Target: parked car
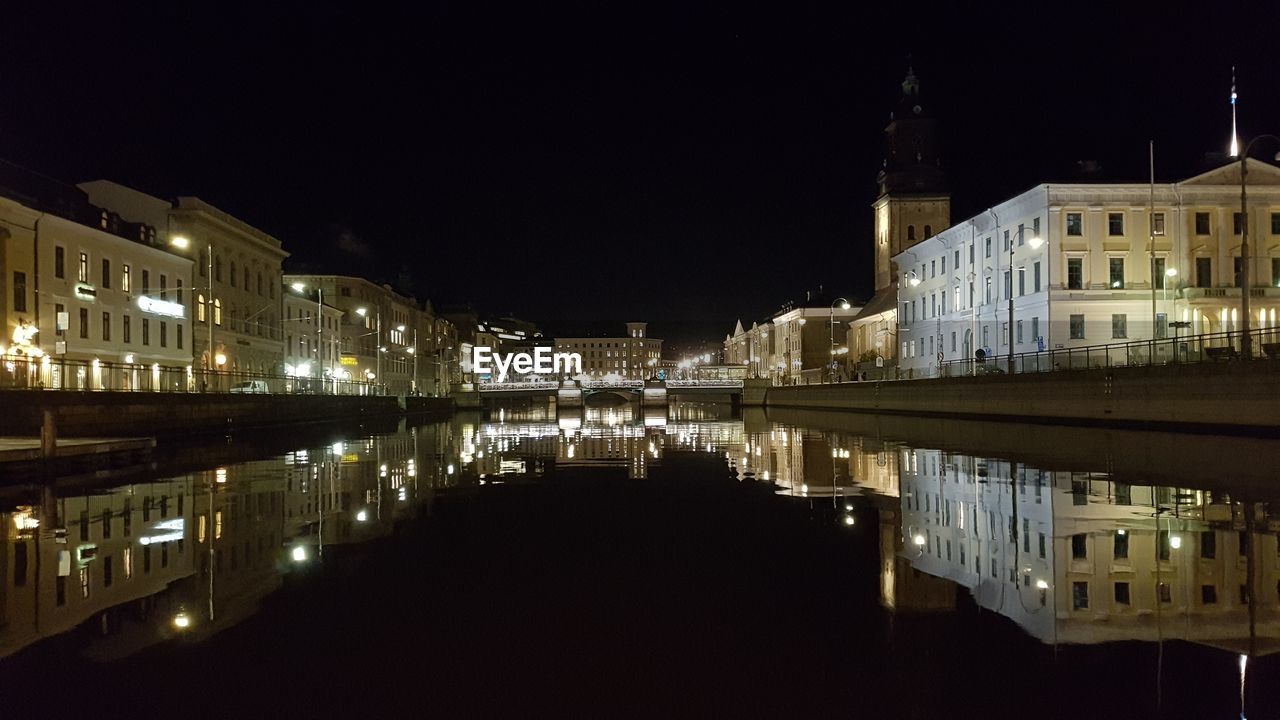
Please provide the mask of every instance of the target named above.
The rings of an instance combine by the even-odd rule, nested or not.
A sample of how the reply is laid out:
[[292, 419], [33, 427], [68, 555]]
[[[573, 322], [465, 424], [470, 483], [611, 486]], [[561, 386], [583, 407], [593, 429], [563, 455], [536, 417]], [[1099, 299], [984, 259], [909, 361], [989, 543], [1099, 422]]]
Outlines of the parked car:
[[252, 380], [237, 383], [231, 386], [229, 392], [234, 393], [268, 393], [267, 383], [262, 380]]

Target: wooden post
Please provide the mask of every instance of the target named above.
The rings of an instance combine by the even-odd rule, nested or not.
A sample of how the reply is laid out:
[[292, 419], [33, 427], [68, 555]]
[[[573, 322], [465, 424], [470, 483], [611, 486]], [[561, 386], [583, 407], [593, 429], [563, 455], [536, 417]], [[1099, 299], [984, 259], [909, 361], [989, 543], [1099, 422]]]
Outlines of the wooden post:
[[45, 409], [42, 414], [41, 439], [41, 453], [43, 458], [53, 458], [56, 453], [57, 430], [53, 410]]

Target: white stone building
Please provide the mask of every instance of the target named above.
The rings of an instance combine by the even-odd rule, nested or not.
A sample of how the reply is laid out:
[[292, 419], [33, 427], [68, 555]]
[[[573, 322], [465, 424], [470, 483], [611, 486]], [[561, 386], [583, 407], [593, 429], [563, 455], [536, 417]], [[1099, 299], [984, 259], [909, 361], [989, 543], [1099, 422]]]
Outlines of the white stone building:
[[[894, 256], [899, 274], [898, 333], [900, 365], [909, 376], [926, 377], [938, 374], [941, 362], [972, 358], [977, 349], [1001, 359], [1008, 354], [1011, 333], [1014, 354], [1101, 345], [1172, 336], [1173, 321], [1189, 323], [1178, 334], [1220, 333], [1239, 329], [1240, 191], [1238, 164], [1232, 164], [1177, 183], [1149, 184], [1042, 184], [955, 225]], [[1280, 293], [1280, 169], [1250, 159], [1249, 214], [1253, 327], [1276, 328]], [[1009, 326], [1009, 298], [1013, 296], [1014, 324]], [[1173, 345], [1164, 343], [1162, 351], [1173, 355]]]
[[555, 351], [559, 353], [579, 353], [582, 357], [582, 369], [584, 374], [594, 379], [616, 376], [627, 380], [645, 380], [655, 375], [662, 352], [662, 340], [647, 337], [647, 322], [626, 323], [627, 335], [622, 337], [557, 337], [554, 342]]

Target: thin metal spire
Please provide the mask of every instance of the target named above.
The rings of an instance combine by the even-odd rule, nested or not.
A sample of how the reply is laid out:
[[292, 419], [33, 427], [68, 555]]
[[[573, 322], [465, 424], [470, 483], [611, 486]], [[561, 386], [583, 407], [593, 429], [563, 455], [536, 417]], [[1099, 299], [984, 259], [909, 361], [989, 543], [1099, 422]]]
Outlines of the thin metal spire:
[[1230, 100], [1232, 115], [1232, 130], [1229, 153], [1230, 157], [1238, 157], [1239, 153], [1239, 147], [1237, 130], [1236, 115], [1237, 96], [1235, 66], [1232, 67], [1232, 83], [1231, 87]]

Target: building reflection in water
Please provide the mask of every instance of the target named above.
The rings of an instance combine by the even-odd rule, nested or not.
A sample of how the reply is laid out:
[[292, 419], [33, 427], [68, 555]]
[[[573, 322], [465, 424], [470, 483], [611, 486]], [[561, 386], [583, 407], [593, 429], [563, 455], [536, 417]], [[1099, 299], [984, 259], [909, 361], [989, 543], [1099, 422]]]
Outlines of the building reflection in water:
[[[1233, 463], [1216, 475], [1194, 474], [1177, 458], [1178, 440], [1156, 452], [1137, 446], [1140, 436], [1126, 437], [1126, 456], [1099, 452], [1116, 434], [1085, 430], [1019, 431], [1017, 447], [1039, 448], [1039, 455], [1008, 450], [1008, 425], [951, 426], [834, 414], [750, 412], [733, 419], [722, 406], [674, 404], [668, 411], [647, 411], [628, 405], [561, 412], [535, 406], [456, 416], [450, 422], [296, 450], [278, 457], [89, 492], [44, 488], [6, 488], [0, 496], [0, 657], [80, 626], [93, 639], [86, 652], [104, 658], [124, 656], [173, 635], [205, 636], [247, 617], [292, 572], [303, 570], [343, 547], [389, 534], [397, 522], [428, 512], [436, 490], [525, 481], [563, 471], [606, 469], [640, 480], [679, 454], [716, 455], [742, 483], [771, 484], [783, 503], [803, 502], [829, 509], [832, 522], [853, 525], [855, 515], [878, 518], [880, 603], [894, 615], [952, 613], [968, 602], [1001, 615], [1045, 645], [1086, 645], [1125, 640], [1187, 640], [1246, 657], [1272, 653], [1280, 636], [1280, 525], [1265, 494], [1272, 462], [1255, 460], [1260, 446], [1224, 450], [1217, 461]], [[962, 452], [937, 449], [934, 439], [969, 428]]]
[[84, 652], [102, 659], [125, 656], [174, 635], [206, 636], [253, 614], [262, 598], [281, 586], [285, 574], [308, 567], [338, 546], [365, 541], [388, 534], [396, 523], [427, 510], [434, 491], [451, 485], [458, 479], [448, 471], [453, 453], [446, 425], [401, 428], [397, 433], [298, 450], [267, 460], [245, 462], [171, 478], [67, 495], [51, 487], [5, 489], [0, 524], [0, 659], [40, 640], [81, 627], [92, 640]]

